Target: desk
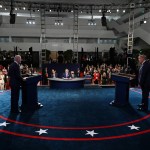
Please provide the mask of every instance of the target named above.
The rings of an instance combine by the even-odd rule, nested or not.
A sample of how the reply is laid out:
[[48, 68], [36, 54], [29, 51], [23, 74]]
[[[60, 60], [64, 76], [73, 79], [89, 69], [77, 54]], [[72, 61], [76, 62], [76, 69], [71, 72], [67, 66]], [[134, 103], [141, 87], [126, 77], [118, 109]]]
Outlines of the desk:
[[84, 80], [86, 79], [82, 78], [70, 78], [72, 79], [68, 78], [65, 79], [61, 78], [48, 78], [48, 79], [50, 82], [50, 88], [60, 88], [58, 89], [63, 88], [61, 89], [68, 88], [83, 88], [84, 86]]

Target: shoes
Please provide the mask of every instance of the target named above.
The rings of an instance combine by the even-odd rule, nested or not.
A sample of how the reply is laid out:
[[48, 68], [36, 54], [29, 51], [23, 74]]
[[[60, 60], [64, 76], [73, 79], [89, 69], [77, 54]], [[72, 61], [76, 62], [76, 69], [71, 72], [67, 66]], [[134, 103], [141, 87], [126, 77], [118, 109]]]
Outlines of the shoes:
[[139, 107], [141, 107], [145, 104], [142, 103], [137, 105]]
[[148, 112], [148, 110], [144, 108], [140, 107], [138, 108], [137, 109], [137, 110], [145, 112]]
[[21, 113], [21, 110], [19, 109], [17, 110], [11, 110], [11, 114], [12, 113], [18, 114]]

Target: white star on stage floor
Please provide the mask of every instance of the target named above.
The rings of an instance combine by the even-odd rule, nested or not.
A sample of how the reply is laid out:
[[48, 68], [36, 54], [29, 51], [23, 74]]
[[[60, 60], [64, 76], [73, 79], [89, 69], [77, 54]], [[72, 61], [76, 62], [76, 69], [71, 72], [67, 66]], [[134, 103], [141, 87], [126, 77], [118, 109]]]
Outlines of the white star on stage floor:
[[10, 123], [2, 122], [4, 123], [0, 123], [0, 126], [5, 126], [6, 128], [7, 124], [11, 124]]
[[40, 131], [34, 131], [36, 132], [40, 133], [38, 134], [40, 135], [44, 133], [48, 134], [47, 131], [48, 129], [43, 130], [43, 129], [38, 130]]
[[134, 125], [130, 126], [127, 126], [132, 130], [139, 130], [140, 127], [138, 127]]
[[94, 137], [94, 135], [99, 134], [93, 131], [95, 130], [90, 131], [86, 130], [88, 132], [84, 135], [92, 135], [90, 136]]

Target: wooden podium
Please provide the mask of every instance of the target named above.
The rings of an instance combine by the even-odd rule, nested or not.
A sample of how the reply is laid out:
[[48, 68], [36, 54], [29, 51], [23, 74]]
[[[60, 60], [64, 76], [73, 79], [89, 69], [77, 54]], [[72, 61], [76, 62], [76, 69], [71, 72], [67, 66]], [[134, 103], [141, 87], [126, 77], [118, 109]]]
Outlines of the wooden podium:
[[110, 101], [110, 105], [119, 106], [123, 106], [128, 104], [129, 102], [129, 88], [130, 80], [134, 79], [132, 78], [134, 77], [127, 74], [112, 74], [111, 77], [112, 80], [115, 81], [115, 98], [111, 103]]
[[22, 103], [21, 110], [24, 111], [33, 110], [43, 107], [43, 105], [42, 104], [38, 102], [37, 91], [37, 84], [40, 80], [41, 82], [41, 75], [34, 75], [29, 76], [25, 78], [24, 79], [22, 86]]

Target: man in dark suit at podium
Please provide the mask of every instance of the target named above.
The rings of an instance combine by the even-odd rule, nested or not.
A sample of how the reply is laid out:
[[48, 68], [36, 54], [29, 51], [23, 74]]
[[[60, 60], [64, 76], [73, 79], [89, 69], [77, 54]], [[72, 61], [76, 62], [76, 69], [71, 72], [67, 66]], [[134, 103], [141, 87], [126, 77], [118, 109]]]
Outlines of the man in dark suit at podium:
[[20, 91], [20, 87], [22, 83], [23, 79], [21, 76], [20, 68], [19, 64], [21, 63], [21, 57], [20, 55], [16, 55], [14, 58], [14, 61], [9, 67], [8, 75], [10, 80], [9, 79], [11, 90], [11, 112], [14, 113], [20, 113], [21, 111], [18, 106], [19, 96]]
[[142, 90], [142, 99], [141, 104], [137, 105], [140, 107], [138, 108], [136, 108], [140, 111], [148, 111], [148, 100], [150, 89], [150, 61], [148, 60], [146, 60], [146, 56], [144, 55], [139, 55], [138, 59], [140, 64], [141, 64], [141, 66], [139, 70], [139, 76], [138, 81], [139, 79], [139, 84]]

